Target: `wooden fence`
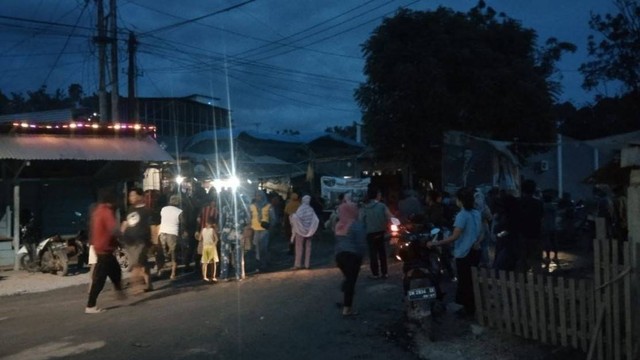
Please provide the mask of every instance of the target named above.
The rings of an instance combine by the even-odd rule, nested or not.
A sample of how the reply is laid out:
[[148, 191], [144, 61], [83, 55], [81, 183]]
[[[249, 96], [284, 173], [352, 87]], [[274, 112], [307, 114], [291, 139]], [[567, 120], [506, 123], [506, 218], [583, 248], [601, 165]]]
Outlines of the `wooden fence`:
[[474, 290], [476, 302], [476, 316], [479, 323], [515, 335], [553, 345], [569, 346], [584, 351], [588, 358], [635, 360], [639, 353], [637, 344], [640, 334], [634, 320], [637, 302], [632, 302], [634, 288], [637, 281], [635, 270], [631, 266], [629, 243], [606, 240], [594, 240], [594, 278], [580, 279], [566, 278], [545, 274], [529, 274], [501, 271], [497, 273], [491, 270], [473, 268]]

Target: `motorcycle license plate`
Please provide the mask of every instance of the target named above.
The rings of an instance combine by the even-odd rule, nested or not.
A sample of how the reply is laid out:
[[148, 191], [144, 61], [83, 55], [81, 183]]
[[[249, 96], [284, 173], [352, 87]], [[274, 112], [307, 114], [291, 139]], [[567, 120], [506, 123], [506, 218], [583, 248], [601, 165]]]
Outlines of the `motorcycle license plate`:
[[408, 300], [412, 301], [419, 300], [429, 300], [436, 299], [437, 296], [435, 287], [426, 287], [424, 288], [420, 288], [410, 289], [408, 292]]

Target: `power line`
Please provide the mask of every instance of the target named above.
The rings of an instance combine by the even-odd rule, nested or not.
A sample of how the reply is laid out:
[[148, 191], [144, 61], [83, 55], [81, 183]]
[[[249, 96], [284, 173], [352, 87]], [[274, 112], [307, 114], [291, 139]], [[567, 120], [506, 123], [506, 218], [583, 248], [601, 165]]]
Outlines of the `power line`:
[[230, 77], [238, 81], [243, 83], [248, 86], [258, 89], [265, 93], [269, 94], [299, 103], [305, 105], [321, 108], [344, 112], [352, 112], [357, 111], [352, 109], [342, 109], [330, 107], [322, 104], [317, 104], [304, 101], [287, 96], [286, 95], [278, 94], [270, 90], [254, 84], [252, 84], [246, 81], [230, 75]]
[[195, 22], [203, 19], [235, 9], [255, 1], [256, 0], [247, 0], [245, 2], [231, 6], [221, 10], [215, 11], [211, 13], [198, 17], [180, 22], [170, 25], [166, 26], [140, 34], [140, 37], [143, 37], [153, 33], [155, 33], [179, 27], [183, 25]]
[[[303, 47], [299, 47], [292, 45], [282, 44], [277, 41], [268, 40], [263, 38], [253, 36], [241, 33], [231, 30], [211, 25], [210, 24], [198, 23], [198, 25], [206, 27], [243, 38], [254, 40], [264, 43], [267, 45], [275, 44], [279, 44], [297, 48], [300, 50], [305, 50], [325, 55], [341, 57], [346, 58], [356, 59], [360, 60], [362, 57], [353, 56], [326, 51], [313, 49], [307, 49]], [[136, 2], [131, 2], [131, 3], [148, 10], [156, 12], [160, 14], [176, 18], [180, 18], [178, 16], [145, 6]]]
[[370, 0], [370, 1], [350, 9], [344, 12], [325, 20], [311, 26], [295, 33], [284, 37], [278, 40], [278, 42], [271, 42], [252, 49], [246, 50], [242, 52], [236, 54], [233, 56], [239, 57], [253, 51], [258, 50], [271, 45], [276, 44], [284, 46], [289, 45], [285, 43], [281, 43], [281, 41], [292, 38], [300, 34], [304, 33], [327, 23], [365, 6], [375, 1], [376, 0]]
[[[361, 23], [357, 25], [346, 29], [340, 32], [334, 34], [314, 41], [310, 43], [305, 44], [304, 47], [307, 47], [327, 40], [343, 34], [351, 31], [355, 29], [379, 20], [387, 16], [396, 12], [398, 10], [394, 10], [386, 13], [383, 15], [365, 22]], [[284, 55], [296, 50], [297, 49], [289, 49], [286, 51], [281, 53], [268, 56], [257, 59], [257, 61], [261, 61], [275, 57]], [[416, 3], [421, 0], [415, 0], [410, 3], [402, 7], [407, 7]]]
[[[64, 52], [69, 42], [70, 38], [70, 36], [68, 36], [62, 48], [58, 54], [55, 60], [53, 65], [51, 67], [42, 84], [43, 86], [45, 85], [56, 66], [61, 56]], [[83, 15], [85, 10], [86, 10], [88, 3], [89, 2], [85, 2], [85, 5], [82, 10], [76, 21], [76, 27]], [[73, 34], [75, 30], [75, 26], [72, 30], [71, 34]]]
[[[313, 77], [322, 79], [335, 80], [335, 81], [359, 84], [360, 81], [348, 79], [341, 77], [342, 78], [328, 76], [320, 74], [296, 70], [284, 68], [264, 63], [242, 59], [236, 59], [232, 58], [231, 62], [236, 65], [255, 66], [267, 71], [269, 70], [276, 71], [287, 74], [295, 74]], [[181, 47], [185, 47], [210, 53], [217, 55], [219, 57], [214, 57], [211, 55], [204, 55], [204, 56], [208, 56], [212, 57], [212, 61], [222, 61], [223, 55], [212, 51], [199, 48], [181, 43], [175, 43]], [[174, 50], [180, 55], [190, 55], [199, 60], [203, 56], [202, 53], [190, 53], [175, 47], [170, 48]], [[216, 64], [206, 63], [198, 60], [201, 65], [209, 67]], [[167, 40], [161, 40], [166, 44], [170, 45], [174, 42]], [[141, 52], [146, 52], [146, 50], [141, 50]], [[157, 47], [157, 44], [151, 47]], [[165, 56], [165, 54], [159, 56]]]

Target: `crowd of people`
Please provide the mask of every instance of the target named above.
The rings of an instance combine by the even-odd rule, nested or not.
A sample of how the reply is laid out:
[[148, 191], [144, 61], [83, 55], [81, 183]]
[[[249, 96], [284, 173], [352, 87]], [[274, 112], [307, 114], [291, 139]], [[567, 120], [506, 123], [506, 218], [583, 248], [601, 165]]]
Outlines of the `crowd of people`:
[[[471, 270], [472, 266], [482, 266], [496, 270], [541, 271], [552, 261], [558, 261], [558, 239], [568, 235], [568, 222], [573, 223], [577, 206], [566, 195], [556, 200], [551, 192], [540, 192], [532, 180], [522, 182], [520, 196], [496, 188], [484, 193], [479, 189], [467, 187], [458, 190], [454, 195], [429, 189], [422, 197], [413, 191], [406, 191], [398, 202], [392, 205], [386, 202], [380, 189], [370, 187], [362, 203], [353, 203], [350, 193], [341, 194], [338, 204], [327, 222], [322, 222], [322, 207], [314, 197], [293, 191], [286, 200], [278, 195], [257, 191], [251, 200], [228, 190], [188, 195], [180, 192], [170, 194], [165, 204], [150, 210], [144, 192], [138, 188], [129, 189], [129, 206], [120, 225], [116, 219], [115, 194], [102, 191], [90, 223], [91, 243], [97, 255], [86, 310], [87, 314], [102, 312], [95, 304], [108, 276], [122, 295], [122, 274], [112, 252], [119, 246], [124, 247], [132, 267], [131, 283], [136, 292], [153, 291], [149, 256], [155, 257], [155, 274], [162, 278], [167, 271], [169, 279], [176, 279], [179, 263], [185, 272], [197, 271], [205, 282], [242, 281], [246, 276], [245, 257], [249, 252], [256, 258], [254, 272], [268, 271], [270, 267], [270, 240], [283, 238], [289, 241], [293, 270], [310, 269], [312, 245], [320, 227], [325, 227], [335, 235], [335, 262], [344, 275], [342, 313], [346, 317], [356, 314], [353, 305], [355, 287], [365, 256], [368, 260], [371, 280], [388, 278], [388, 243], [385, 238], [390, 217], [397, 217], [403, 222], [420, 222], [424, 225], [450, 229], [449, 235], [440, 241], [426, 245], [441, 248], [444, 269], [457, 283], [456, 302], [463, 306], [462, 315], [472, 315], [474, 310]], [[601, 197], [597, 203], [603, 214], [609, 214], [611, 233], [622, 223], [615, 215], [618, 204]]]
[[[394, 216], [404, 223], [420, 223], [424, 227], [436, 227], [450, 230], [443, 240], [430, 242], [426, 246], [440, 248], [443, 269], [456, 283], [455, 302], [463, 306], [458, 313], [464, 317], [473, 316], [475, 308], [471, 270], [473, 266], [494, 269], [498, 275], [499, 270], [540, 273], [549, 270], [552, 262], [558, 262], [558, 251], [560, 242], [568, 246], [577, 246], [577, 233], [589, 217], [577, 214], [587, 206], [573, 202], [567, 193], [558, 198], [552, 190], [541, 191], [533, 180], [522, 181], [519, 197], [512, 192], [495, 188], [485, 192], [478, 188], [470, 187], [461, 188], [453, 195], [430, 189], [422, 197], [413, 191], [406, 191], [391, 212], [377, 189], [369, 189], [366, 200], [360, 205], [358, 219], [364, 227], [364, 246], [368, 247], [370, 279], [386, 278], [387, 268], [384, 240], [379, 240], [389, 217]], [[613, 236], [623, 240], [626, 232], [626, 202], [621, 193], [615, 196], [600, 187], [594, 189], [593, 209], [586, 210], [595, 217], [605, 218], [607, 236]], [[350, 313], [353, 299], [353, 285], [358, 273], [348, 264], [360, 264], [362, 257], [355, 259], [353, 255], [340, 254], [340, 248], [344, 247], [343, 230], [336, 225], [336, 261], [345, 275], [344, 313]], [[363, 249], [353, 245], [352, 254], [364, 255]], [[595, 237], [592, 227], [584, 239], [589, 241]], [[338, 206], [337, 216], [340, 225], [341, 211]], [[329, 219], [328, 224], [336, 223], [333, 219]], [[358, 231], [354, 231], [351, 237], [356, 237]]]
[[[91, 268], [92, 283], [85, 312], [93, 314], [104, 311], [96, 307], [97, 298], [103, 287], [108, 276], [111, 280], [119, 295], [123, 297], [121, 268], [114, 254], [119, 248], [125, 252], [132, 272], [129, 282], [133, 294], [153, 291], [152, 269], [157, 278], [177, 279], [179, 268], [184, 272], [198, 272], [206, 282], [228, 281], [232, 280], [241, 281], [246, 278], [245, 257], [250, 251], [255, 256], [256, 266], [252, 271], [261, 272], [270, 268], [269, 242], [284, 229], [291, 244], [294, 257], [292, 269], [310, 268], [312, 239], [320, 223], [317, 207], [313, 207], [312, 198], [306, 194], [299, 200], [297, 194], [292, 196], [292, 201], [285, 207], [284, 200], [277, 194], [268, 195], [262, 190], [256, 191], [251, 200], [230, 190], [189, 193], [177, 191], [168, 192], [167, 200], [155, 199], [155, 206], [149, 206], [149, 194], [135, 187], [128, 190], [128, 208], [120, 214], [114, 189], [103, 189], [99, 192], [97, 205], [92, 206], [89, 228], [92, 255]], [[149, 261], [152, 256], [155, 263]]]

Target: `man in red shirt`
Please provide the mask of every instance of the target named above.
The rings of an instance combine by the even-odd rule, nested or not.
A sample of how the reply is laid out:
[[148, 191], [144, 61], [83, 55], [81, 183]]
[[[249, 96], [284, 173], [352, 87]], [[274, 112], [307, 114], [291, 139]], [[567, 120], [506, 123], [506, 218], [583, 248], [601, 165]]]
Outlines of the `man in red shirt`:
[[100, 189], [98, 196], [98, 204], [93, 211], [91, 215], [91, 237], [90, 241], [97, 255], [97, 259], [92, 276], [92, 281], [85, 313], [90, 314], [100, 313], [106, 310], [96, 307], [97, 298], [104, 286], [108, 276], [111, 280], [120, 299], [125, 296], [122, 290], [122, 275], [120, 267], [114, 254], [117, 244], [117, 237], [119, 229], [114, 213], [114, 205], [116, 201], [115, 192], [111, 189]]

